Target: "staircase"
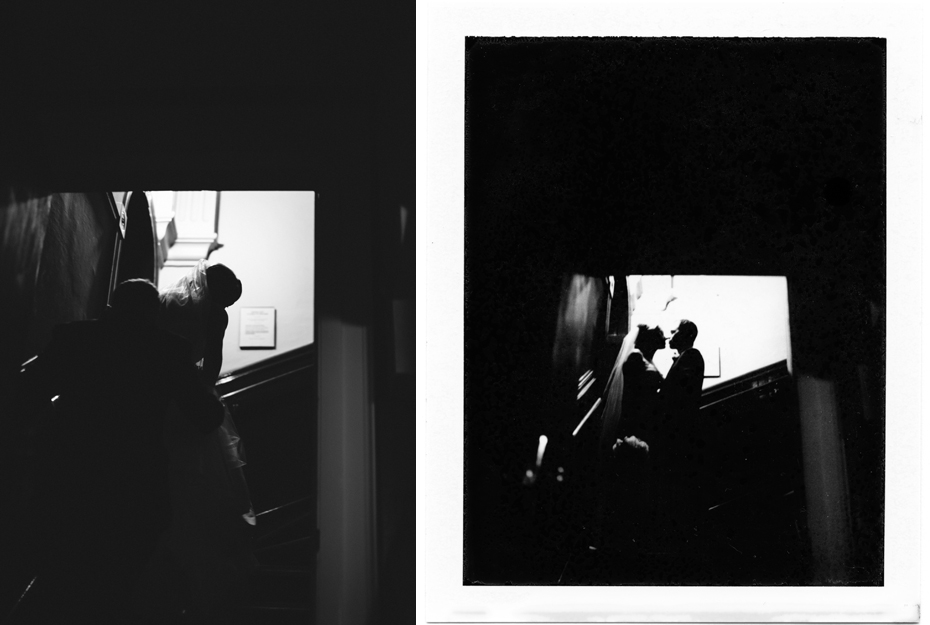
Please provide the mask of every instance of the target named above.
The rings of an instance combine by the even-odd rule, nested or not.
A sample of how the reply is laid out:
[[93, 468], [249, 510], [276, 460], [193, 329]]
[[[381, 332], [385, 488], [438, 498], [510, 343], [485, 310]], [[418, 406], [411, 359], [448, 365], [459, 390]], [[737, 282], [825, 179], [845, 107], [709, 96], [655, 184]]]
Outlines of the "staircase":
[[315, 611], [314, 593], [315, 585], [315, 560], [318, 543], [315, 515], [311, 498], [305, 498], [259, 514], [257, 522], [258, 535], [255, 540], [253, 552], [258, 563], [251, 580], [251, 602], [245, 611], [243, 622], [266, 623], [272, 625], [298, 623], [303, 625], [313, 622]]
[[[257, 515], [256, 534], [253, 544], [253, 553], [258, 563], [250, 578], [249, 601], [237, 622], [280, 625], [313, 623], [315, 616], [315, 562], [318, 540], [312, 498], [304, 498]], [[11, 610], [6, 610], [2, 622], [21, 625], [42, 622], [36, 615], [36, 608], [55, 598], [44, 596], [42, 578], [40, 574], [31, 578], [22, 585], [21, 593]], [[181, 625], [192, 622], [179, 611], [174, 622]]]
[[[315, 350], [312, 345], [276, 356], [223, 377], [216, 388], [232, 411], [241, 436], [247, 443], [247, 479], [255, 507], [260, 511], [253, 533], [252, 550], [258, 565], [251, 575], [247, 601], [239, 622], [250, 624], [312, 623], [315, 618], [316, 555], [319, 541], [316, 525], [316, 393]], [[55, 603], [41, 572], [37, 574], [24, 547], [14, 553], [8, 548], [0, 551], [5, 556], [0, 584], [0, 623], [19, 625], [48, 622], [38, 616], [46, 606]], [[182, 624], [190, 622], [179, 604], [171, 622]]]
[[316, 482], [316, 364], [315, 347], [311, 345], [275, 356], [222, 377], [216, 389], [232, 411], [240, 434], [246, 442], [247, 477], [253, 501], [258, 511], [253, 550], [258, 566], [251, 577], [251, 598], [241, 622], [278, 624], [315, 622], [316, 555], [319, 543], [316, 525], [316, 492], [305, 487]]

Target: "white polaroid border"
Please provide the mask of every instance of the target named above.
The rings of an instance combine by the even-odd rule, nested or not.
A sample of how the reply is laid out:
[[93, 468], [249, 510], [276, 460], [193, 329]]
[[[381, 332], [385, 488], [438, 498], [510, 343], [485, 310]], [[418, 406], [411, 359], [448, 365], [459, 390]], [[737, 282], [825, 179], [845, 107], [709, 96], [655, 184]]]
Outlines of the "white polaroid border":
[[[658, 3], [463, 0], [418, 4], [418, 197], [425, 208], [427, 226], [418, 239], [418, 350], [417, 623], [638, 622], [912, 622], [919, 619], [920, 471], [920, 348], [915, 344], [920, 333], [921, 237], [921, 144], [922, 16], [916, 5], [777, 3]], [[464, 73], [466, 36], [562, 36], [568, 35], [604, 36], [887, 37], [887, 361], [885, 580], [884, 587], [700, 587], [479, 587], [462, 585], [464, 210]]]

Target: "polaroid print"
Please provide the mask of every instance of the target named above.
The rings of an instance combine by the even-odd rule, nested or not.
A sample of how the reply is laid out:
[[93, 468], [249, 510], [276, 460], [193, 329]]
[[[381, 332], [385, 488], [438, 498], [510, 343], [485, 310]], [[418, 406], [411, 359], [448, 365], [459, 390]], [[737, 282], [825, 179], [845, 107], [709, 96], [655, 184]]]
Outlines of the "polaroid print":
[[[899, 579], [888, 572], [887, 438], [888, 268], [887, 144], [888, 39], [882, 36], [478, 36], [462, 38], [464, 71], [464, 230], [462, 369], [461, 458], [460, 502], [460, 571], [454, 596], [473, 598], [444, 613], [453, 620], [625, 620], [758, 620], [761, 609], [768, 619], [845, 618], [842, 598], [864, 588], [876, 597], [871, 613]], [[777, 609], [720, 600], [737, 595], [784, 601]], [[522, 607], [494, 611], [516, 595]], [[917, 613], [912, 607], [891, 617], [906, 620]]]

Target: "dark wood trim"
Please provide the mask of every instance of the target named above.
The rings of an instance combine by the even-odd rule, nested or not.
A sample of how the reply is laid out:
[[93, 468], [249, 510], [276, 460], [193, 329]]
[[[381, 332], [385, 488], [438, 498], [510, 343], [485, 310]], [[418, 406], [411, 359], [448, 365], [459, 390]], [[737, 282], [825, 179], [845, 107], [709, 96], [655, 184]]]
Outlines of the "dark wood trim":
[[111, 263], [111, 270], [109, 286], [106, 305], [109, 306], [112, 294], [117, 285], [119, 263], [124, 233], [125, 222], [123, 223], [125, 216], [124, 212], [120, 210], [111, 192], [104, 192], [103, 194], [113, 214], [116, 225], [116, 231], [114, 239], [113, 253]]
[[742, 393], [762, 387], [790, 376], [787, 365], [787, 359], [737, 377], [704, 390], [702, 394], [701, 406], [702, 408]]
[[250, 391], [268, 383], [274, 382], [304, 370], [309, 370], [313, 368], [313, 364], [308, 364], [298, 368], [288, 370], [278, 375], [272, 377], [264, 378], [255, 381], [255, 382], [244, 387], [233, 390], [225, 389], [218, 389], [222, 398], [230, 398], [245, 392]]
[[285, 377], [298, 372], [314, 368], [317, 362], [317, 349], [315, 343], [276, 355], [262, 361], [222, 375], [217, 381], [216, 389], [221, 397], [231, 397], [244, 391]]

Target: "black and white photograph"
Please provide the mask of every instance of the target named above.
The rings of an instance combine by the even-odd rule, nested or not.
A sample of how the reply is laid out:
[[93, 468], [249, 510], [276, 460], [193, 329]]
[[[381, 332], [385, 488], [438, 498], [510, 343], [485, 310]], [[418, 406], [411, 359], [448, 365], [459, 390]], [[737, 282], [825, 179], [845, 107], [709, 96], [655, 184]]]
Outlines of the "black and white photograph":
[[881, 585], [883, 580], [885, 223], [884, 138], [885, 42], [877, 39], [479, 38], [466, 40], [465, 477], [465, 583], [487, 584]]
[[[900, 327], [889, 304], [903, 275], [888, 242], [901, 234], [896, 177], [899, 108], [896, 39], [879, 27], [853, 36], [828, 28], [733, 28], [717, 36], [683, 22], [663, 30], [657, 8], [633, 28], [623, 28], [630, 13], [591, 5], [573, 12], [550, 4], [532, 17], [516, 8], [500, 10], [498, 23], [463, 3], [430, 21], [432, 50], [448, 51], [441, 73], [431, 58], [430, 149], [437, 154], [460, 121], [460, 179], [430, 156], [431, 178], [449, 212], [461, 201], [461, 219], [448, 217], [445, 228], [462, 227], [461, 286], [430, 307], [432, 330], [462, 321], [461, 333], [427, 350], [434, 363], [452, 364], [461, 346], [461, 384], [441, 381], [442, 395], [427, 390], [427, 402], [461, 399], [461, 407], [433, 407], [429, 453], [432, 507], [428, 538], [461, 568], [433, 560], [429, 588], [444, 592], [429, 622], [640, 620], [793, 619], [855, 593], [846, 610], [872, 610], [901, 584], [899, 470], [901, 426], [917, 437], [915, 409], [901, 411], [899, 375], [889, 371], [889, 333]], [[788, 616], [777, 614], [778, 597], [811, 602]], [[435, 83], [461, 63], [461, 90]], [[458, 265], [429, 284], [456, 282]], [[763, 597], [752, 609], [736, 598]], [[911, 619], [915, 610], [887, 618]]]
[[413, 11], [373, 4], [267, 6], [171, 3], [46, 5], [14, 2], [4, 7], [0, 107], [0, 587], [0, 623], [12, 625], [389, 624], [414, 620], [415, 532], [414, 288], [416, 215], [413, 110]]

